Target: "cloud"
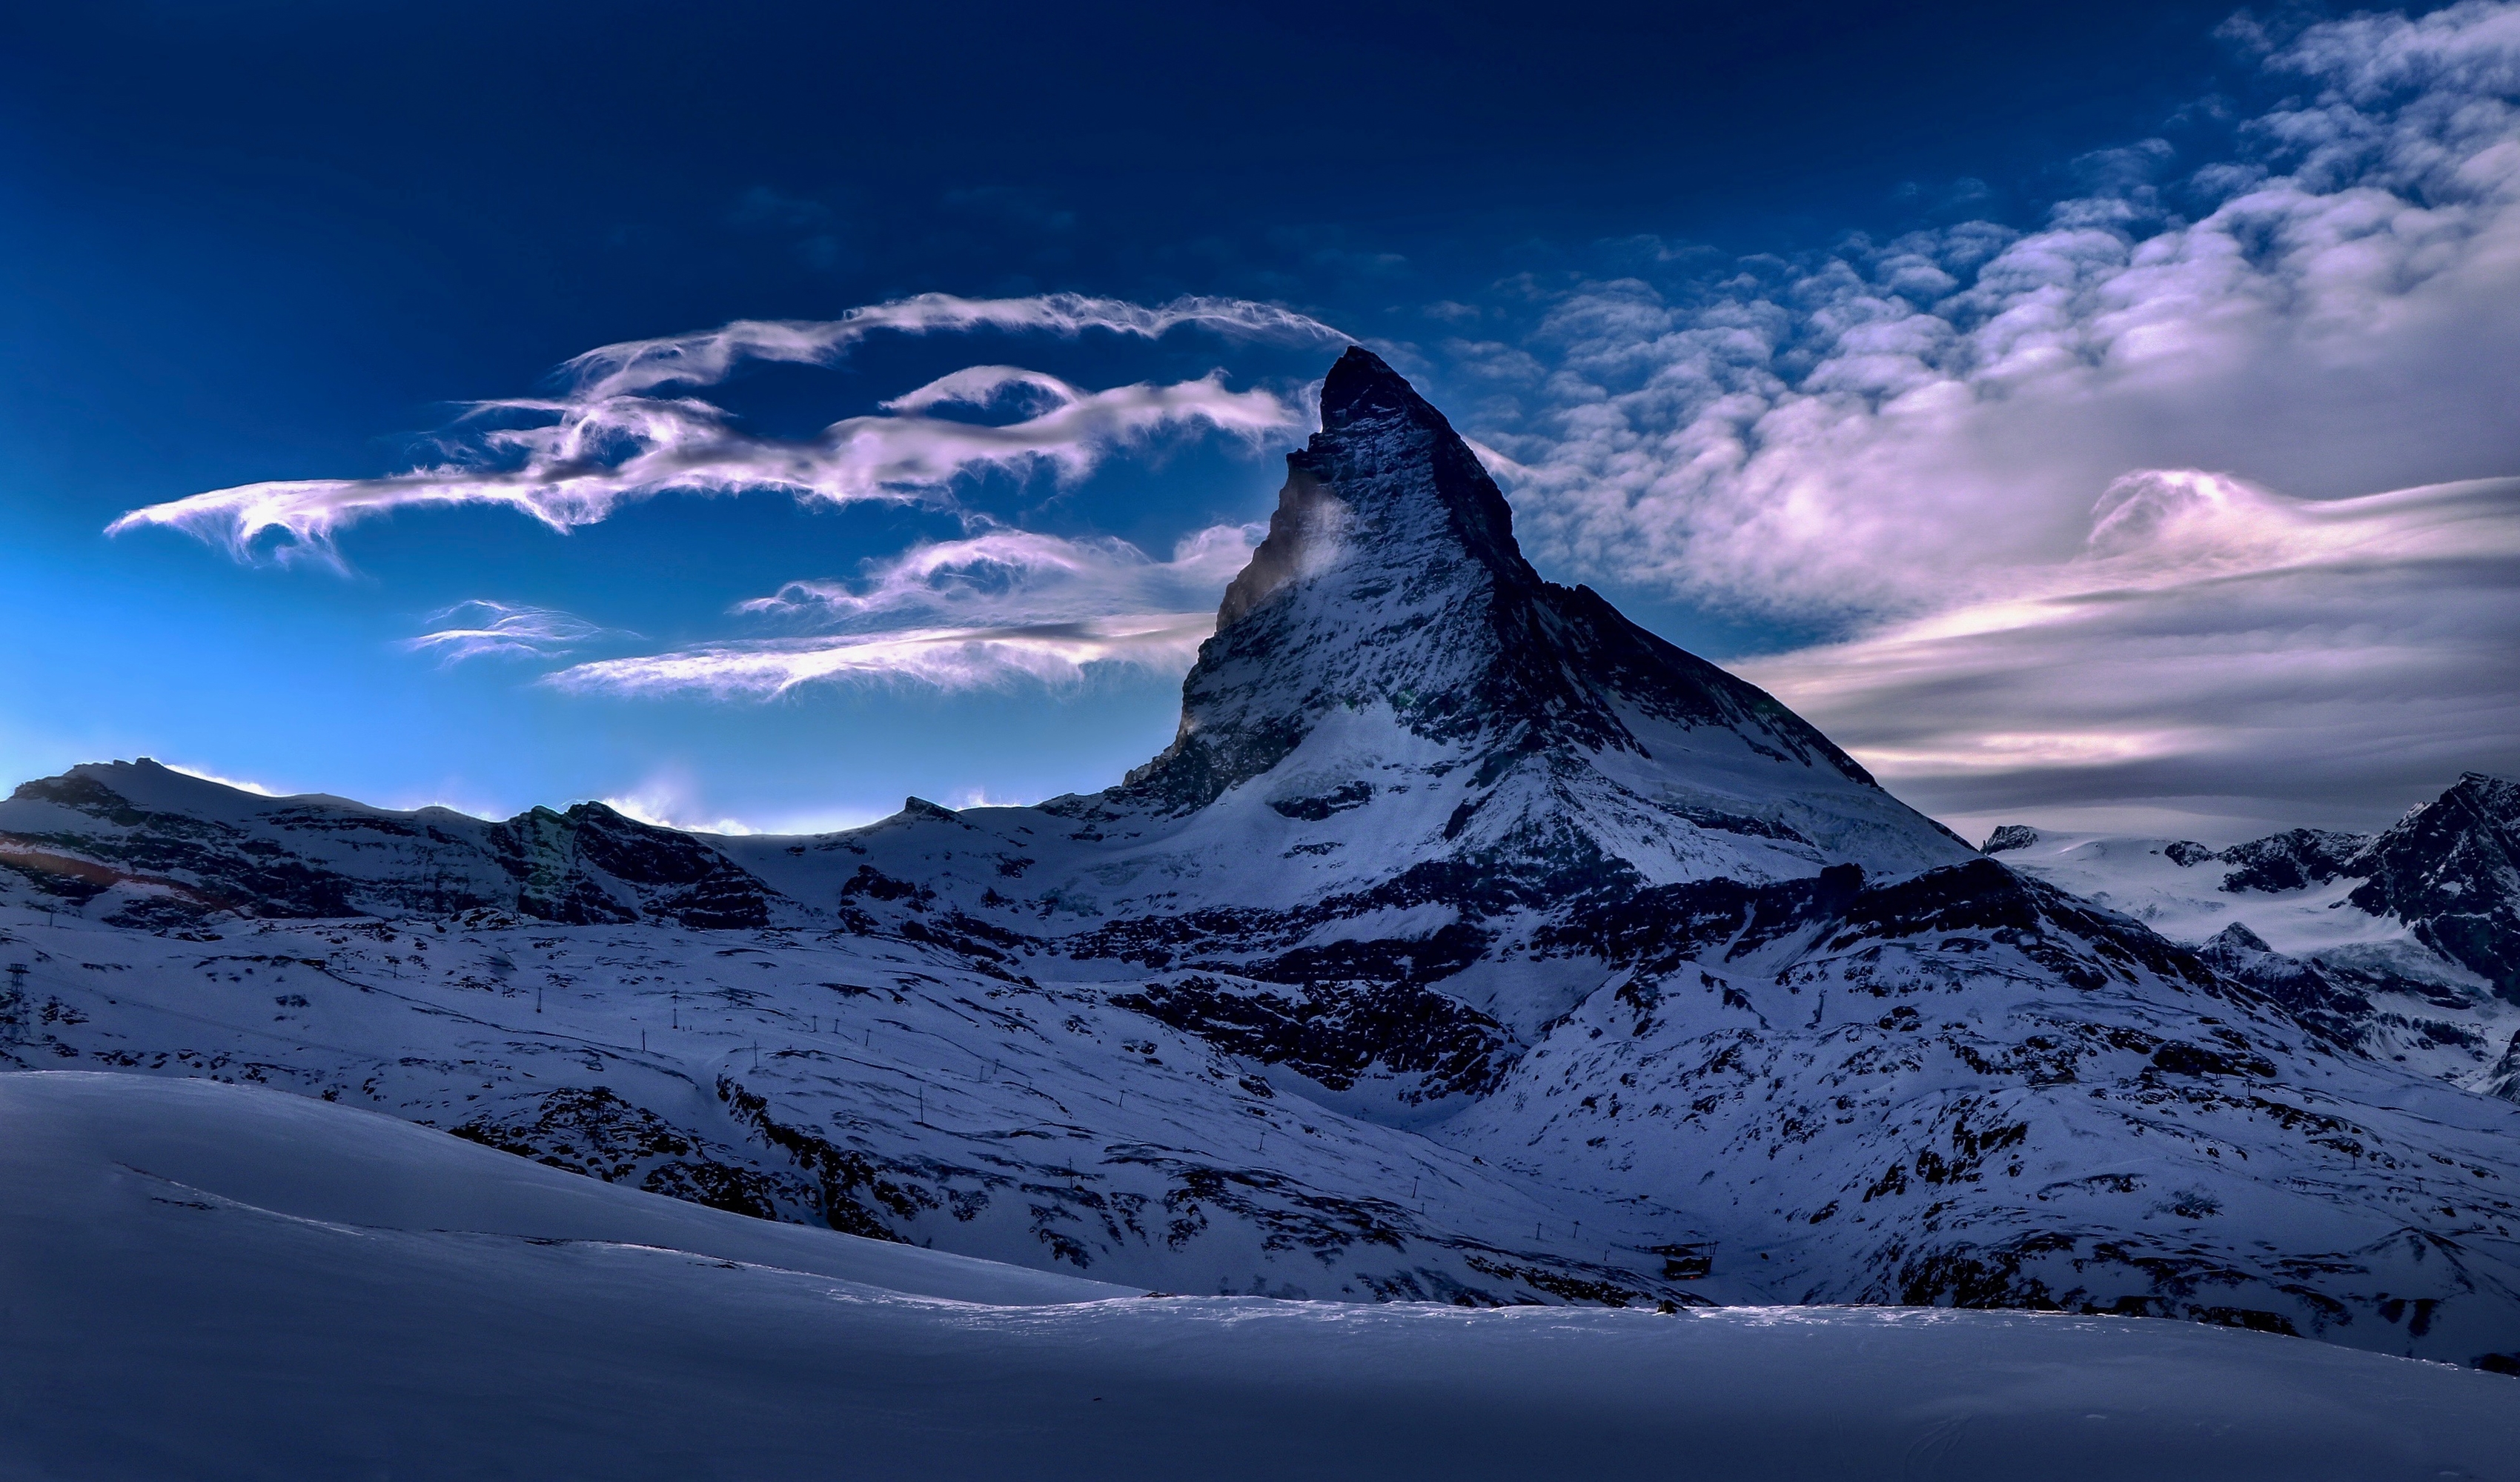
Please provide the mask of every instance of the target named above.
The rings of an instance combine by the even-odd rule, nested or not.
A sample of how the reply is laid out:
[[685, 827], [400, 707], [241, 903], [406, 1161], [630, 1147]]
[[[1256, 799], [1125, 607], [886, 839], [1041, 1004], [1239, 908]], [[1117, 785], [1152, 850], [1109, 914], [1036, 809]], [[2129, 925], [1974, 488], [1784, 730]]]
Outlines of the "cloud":
[[2228, 836], [2300, 822], [2372, 828], [2468, 769], [2520, 773], [2520, 640], [2512, 594], [2520, 591], [2520, 478], [2470, 481], [2348, 500], [2294, 500], [2224, 475], [2156, 470], [2124, 478], [2096, 506], [2085, 552], [2061, 563], [2013, 572], [2017, 589], [1829, 646], [1734, 666], [1837, 738], [1911, 802], [1979, 828], [2038, 810], [2044, 820], [2081, 809], [2101, 822], [2137, 804], [2225, 821]]
[[2242, 157], [2182, 169], [2157, 139], [2074, 162], [2089, 194], [2055, 203], [2038, 231], [1972, 222], [1842, 248], [1799, 263], [1759, 260], [1670, 277], [1644, 266], [1557, 295], [1523, 346], [1533, 363], [1480, 354], [1467, 366], [1527, 411], [1482, 432], [1528, 471], [1511, 491], [1535, 556], [1562, 569], [1794, 620], [1860, 622], [1972, 598], [1990, 569], [2057, 559], [2083, 537], [2083, 512], [2120, 474], [2151, 467], [2224, 468], [2296, 495], [2325, 497], [2520, 471], [2520, 6], [2467, 3], [2415, 20], [2376, 16], [2314, 26], [2259, 55], [2273, 81], [2303, 87], [2298, 99], [2242, 123]]
[[[769, 489], [819, 502], [944, 502], [957, 479], [987, 471], [1078, 477], [1113, 452], [1169, 430], [1197, 427], [1252, 440], [1301, 427], [1308, 414], [1264, 390], [1230, 390], [1217, 373], [1190, 382], [1088, 390], [1043, 374], [1006, 366], [972, 366], [885, 404], [882, 415], [843, 419], [810, 439], [770, 439], [743, 433], [726, 411], [698, 396], [650, 394], [669, 385], [691, 390], [715, 384], [745, 361], [832, 364], [867, 335], [989, 329], [1075, 335], [1096, 328], [1151, 338], [1187, 325], [1248, 337], [1340, 338], [1333, 330], [1287, 310], [1238, 299], [1186, 298], [1155, 307], [1069, 294], [985, 301], [928, 293], [820, 322], [742, 321], [705, 335], [605, 345], [565, 364], [563, 395], [476, 402], [450, 438], [447, 462], [387, 477], [275, 481], [211, 491], [127, 513], [108, 527], [111, 534], [153, 525], [183, 530], [249, 561], [266, 544], [275, 559], [341, 563], [333, 537], [343, 526], [401, 507], [485, 506], [512, 509], [559, 531], [603, 520], [623, 503], [670, 491], [707, 495]], [[1018, 420], [998, 425], [935, 414], [944, 408], [1002, 410], [1020, 407]]]
[[927, 334], [945, 332], [1051, 333], [1072, 337], [1093, 329], [1152, 339], [1188, 326], [1239, 337], [1292, 342], [1344, 340], [1349, 337], [1316, 320], [1275, 305], [1231, 298], [1187, 295], [1157, 306], [1070, 293], [986, 300], [931, 292], [854, 310], [827, 321], [737, 321], [713, 332], [614, 343], [579, 354], [562, 367], [579, 397], [593, 399], [643, 392], [670, 384], [704, 386], [720, 382], [737, 365], [751, 361], [833, 365], [861, 340], [879, 333]]
[[811, 683], [903, 681], [950, 690], [1021, 683], [1072, 684], [1096, 666], [1118, 665], [1165, 673], [1184, 672], [1214, 628], [1218, 595], [1247, 561], [1261, 526], [1213, 526], [1187, 537], [1160, 562], [1121, 539], [1071, 539], [1014, 529], [992, 529], [963, 540], [929, 543], [873, 563], [856, 582], [800, 581], [739, 606], [738, 611], [788, 633], [690, 646], [654, 654], [580, 663], [552, 675], [547, 683], [573, 692], [643, 696], [681, 694], [719, 698], [768, 698]]
[[1185, 669], [1215, 625], [1212, 611], [1093, 618], [994, 629], [904, 629], [873, 634], [695, 646], [652, 656], [597, 661], [572, 667], [552, 677], [552, 684], [564, 690], [641, 696], [684, 693], [718, 698], [768, 698], [819, 680], [907, 680], [946, 689], [994, 688], [1021, 678], [1056, 684], [1080, 679], [1088, 665], [1117, 663], [1162, 670]]
[[1171, 560], [1157, 562], [1135, 546], [1116, 538], [1071, 539], [1016, 529], [994, 529], [961, 540], [927, 543], [874, 563], [858, 582], [794, 582], [769, 597], [743, 604], [741, 610], [830, 621], [895, 623], [907, 617], [993, 625], [1060, 620], [1090, 612], [1156, 610], [1185, 606], [1214, 608], [1223, 589], [1246, 563], [1264, 526], [1218, 525], [1192, 533], [1178, 544]]
[[601, 639], [636, 637], [620, 630], [607, 629], [560, 609], [478, 599], [461, 603], [428, 615], [427, 622], [454, 624], [400, 642], [406, 651], [435, 653], [444, 667], [481, 657], [518, 659], [553, 657]]
[[1561, 572], [1847, 637], [1846, 643], [1742, 665], [1928, 808], [1969, 816], [2165, 799], [2218, 816], [2369, 822], [2475, 766], [2520, 771], [2520, 619], [2510, 475], [2520, 471], [2520, 5], [2467, 2], [2421, 17], [2357, 16], [2275, 40], [2243, 21], [2230, 30], [2288, 101], [2237, 123], [2233, 157], [2192, 162], [2156, 139], [2072, 160], [2078, 191], [2030, 231], [1972, 221], [1815, 255], [1724, 264], [1614, 244], [1621, 271], [1554, 294], [1517, 344], [1459, 341], [1451, 364], [1492, 396], [1478, 425], [1535, 560]]
[[627, 794], [605, 796], [597, 800], [620, 815], [652, 826], [688, 831], [725, 835], [745, 835], [759, 831], [743, 821], [730, 817], [711, 818], [697, 810], [697, 788], [689, 776], [676, 768], [648, 778]]

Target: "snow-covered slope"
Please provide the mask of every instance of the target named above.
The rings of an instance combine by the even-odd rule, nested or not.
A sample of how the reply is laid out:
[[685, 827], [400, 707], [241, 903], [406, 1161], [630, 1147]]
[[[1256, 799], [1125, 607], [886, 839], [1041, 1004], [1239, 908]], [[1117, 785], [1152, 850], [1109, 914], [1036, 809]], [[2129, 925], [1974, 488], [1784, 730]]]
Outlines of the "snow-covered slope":
[[11, 1289], [0, 1360], [0, 1475], [28, 1478], [1004, 1476], [1494, 1477], [1668, 1471], [1767, 1478], [2110, 1479], [2207, 1476], [2226, 1482], [2508, 1476], [2520, 1414], [2498, 1376], [2195, 1325], [2018, 1314], [1749, 1308], [1689, 1314], [1122, 1297], [1090, 1283], [728, 1218], [551, 1174], [368, 1114], [248, 1088], [101, 1075], [0, 1075], [0, 1265]]
[[1677, 1213], [1508, 1174], [1420, 1136], [1343, 1113], [1320, 1082], [1236, 1056], [1113, 1002], [1112, 984], [1031, 983], [978, 969], [949, 949], [886, 935], [533, 924], [483, 915], [455, 922], [226, 921], [224, 934], [153, 935], [0, 900], [0, 963], [21, 967], [0, 1005], [0, 1065], [98, 1068], [250, 1082], [386, 1112], [596, 1178], [732, 1210], [1163, 1289], [1494, 1302], [1591, 1300], [1695, 1303], [1697, 1282], [1664, 1278], [1664, 1247], [1697, 1238]]
[[1000, 1306], [1068, 1303], [1144, 1295], [1140, 1289], [728, 1212], [576, 1176], [378, 1113], [202, 1079], [149, 1080], [101, 1073], [50, 1072], [0, 1077], [0, 1112], [20, 1152], [52, 1165], [123, 1170], [173, 1198], [207, 1199], [286, 1218], [338, 1226], [479, 1235], [541, 1243], [574, 1242], [644, 1246], [841, 1280], [909, 1295]]
[[1514, 548], [1508, 510], [1464, 444], [1388, 367], [1358, 350], [1326, 382], [1323, 433], [1297, 455], [1269, 539], [1228, 595], [1170, 749], [1105, 793], [958, 813], [918, 801], [871, 828], [802, 838], [709, 837], [649, 828], [591, 804], [501, 822], [243, 793], [146, 763], [81, 767], [0, 801], [0, 966], [21, 966], [0, 1014], [0, 1063], [258, 1081], [404, 1117], [615, 1184], [734, 1210], [1167, 1291], [1690, 1309], [1713, 1303], [1863, 1300], [2172, 1316], [2520, 1371], [2520, 1104], [2490, 1096], [2514, 910], [2514, 789], [2479, 777], [2374, 840], [2290, 834], [2238, 848], [2022, 840], [1987, 859], [1908, 809], [1775, 700], [1633, 627], [1591, 593], [1542, 583]]
[[2337, 1045], [2488, 1094], [2520, 1100], [2520, 784], [2472, 773], [2376, 836], [2296, 829], [2217, 850], [2197, 841], [2102, 836], [2006, 825], [1987, 842], [2006, 863], [2139, 919], [2173, 940], [2196, 945], [2218, 969], [2262, 992]]

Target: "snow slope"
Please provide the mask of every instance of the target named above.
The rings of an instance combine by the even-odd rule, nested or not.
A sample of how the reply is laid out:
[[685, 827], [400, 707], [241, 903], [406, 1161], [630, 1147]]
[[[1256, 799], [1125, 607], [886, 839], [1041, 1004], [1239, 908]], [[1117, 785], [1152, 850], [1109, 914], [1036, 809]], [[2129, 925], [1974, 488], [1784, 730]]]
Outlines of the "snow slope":
[[268, 1085], [395, 1115], [609, 1182], [741, 1211], [1159, 1289], [1502, 1302], [1566, 1299], [1700, 1302], [1699, 1282], [1665, 1280], [1663, 1247], [1697, 1235], [1669, 1209], [1508, 1174], [1418, 1134], [1346, 1113], [1319, 1082], [1236, 1056], [1111, 1002], [1110, 984], [1029, 984], [978, 971], [952, 952], [917, 942], [831, 933], [468, 922], [253, 921], [208, 941], [140, 933], [23, 905], [0, 889], [0, 963], [25, 966], [0, 1015], [0, 1066], [101, 1068]]
[[[2143, 921], [2172, 940], [2204, 948], [2220, 966], [2309, 1017], [2337, 1043], [2413, 1071], [2506, 1099], [2520, 1097], [2520, 1001], [2471, 965], [2441, 952], [2437, 920], [2418, 912], [2412, 921], [2373, 897], [2372, 880], [2394, 850], [2379, 848], [2379, 839], [2426, 831], [2402, 827], [2378, 837], [2296, 831], [2213, 851], [2193, 841], [2065, 832], [2020, 825], [2009, 830], [2016, 844], [2000, 852], [2006, 864]], [[2472, 775], [2415, 815], [2460, 811], [2466, 796], [2513, 787]], [[2520, 887], [2488, 877], [2443, 893], [2486, 901], [2502, 898], [2505, 917], [2520, 903]], [[2513, 948], [2480, 944], [2472, 963], [2488, 966]], [[2456, 848], [2432, 851], [2455, 865]]]
[[[1492, 1477], [1652, 1471], [1743, 1478], [2390, 1479], [2514, 1476], [2520, 1417], [2500, 1377], [2192, 1325], [2017, 1314], [1761, 1308], [1673, 1315], [1558, 1307], [1489, 1311], [1220, 1298], [1105, 1298], [1091, 1284], [878, 1250], [828, 1233], [760, 1231], [793, 1244], [738, 1255], [712, 1222], [646, 1194], [582, 1190], [379, 1117], [248, 1088], [88, 1075], [0, 1075], [0, 1247], [11, 1341], [0, 1347], [0, 1475], [16, 1478], [1029, 1476]], [[589, 1219], [605, 1234], [524, 1235]]]
[[40, 1144], [42, 1158], [122, 1169], [183, 1196], [200, 1195], [283, 1217], [331, 1225], [511, 1236], [525, 1240], [650, 1246], [879, 1286], [903, 1294], [994, 1305], [1041, 1305], [1143, 1295], [1142, 1290], [797, 1225], [769, 1222], [575, 1176], [381, 1114], [257, 1089], [202, 1080], [147, 1080], [100, 1073], [40, 1072], [0, 1078], [0, 1113], [22, 1147]]

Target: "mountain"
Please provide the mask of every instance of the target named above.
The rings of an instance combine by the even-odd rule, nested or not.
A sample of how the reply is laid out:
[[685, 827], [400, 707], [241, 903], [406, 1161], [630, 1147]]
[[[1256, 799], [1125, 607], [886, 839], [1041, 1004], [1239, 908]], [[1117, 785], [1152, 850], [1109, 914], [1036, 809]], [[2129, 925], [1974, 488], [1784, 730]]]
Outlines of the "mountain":
[[2520, 1098], [2511, 1070], [2520, 1054], [2520, 783], [2470, 773], [2377, 835], [2297, 828], [2218, 850], [2191, 840], [2110, 838], [2004, 825], [1987, 843], [2015, 867], [2138, 917], [2177, 939], [2201, 943], [2217, 968], [2276, 1000], [2337, 1046], [2505, 1099]]
[[[2366, 969], [2495, 1006], [2494, 979], [2445, 953], [2492, 950], [2508, 913], [2507, 785], [2488, 785], [2388, 846], [2305, 836], [2228, 862], [2243, 879], [2336, 896], [2322, 928], [2368, 938], [2296, 961], [2285, 928], [2087, 895], [2054, 843], [2024, 827], [1987, 857], [1902, 804], [1777, 700], [1631, 625], [1595, 593], [1543, 582], [1520, 556], [1503, 496], [1444, 419], [1378, 359], [1352, 349], [1325, 381], [1322, 431], [1292, 457], [1279, 510], [1187, 680], [1175, 742], [1113, 788], [1019, 808], [944, 809], [919, 800], [872, 827], [811, 837], [715, 837], [649, 828], [591, 803], [499, 822], [243, 793], [146, 763], [79, 767], [0, 802], [0, 959], [17, 972], [0, 1051], [18, 1064], [250, 1080], [397, 1115], [578, 1173], [742, 1212], [1170, 1291], [1680, 1308], [1748, 1302], [1880, 1302], [2174, 1317], [2520, 1370], [2520, 1109], [2392, 1047], [2435, 1030], [2379, 1024], [2405, 992], [2339, 974]], [[2196, 879], [2212, 850], [2172, 841], [2139, 867]]]

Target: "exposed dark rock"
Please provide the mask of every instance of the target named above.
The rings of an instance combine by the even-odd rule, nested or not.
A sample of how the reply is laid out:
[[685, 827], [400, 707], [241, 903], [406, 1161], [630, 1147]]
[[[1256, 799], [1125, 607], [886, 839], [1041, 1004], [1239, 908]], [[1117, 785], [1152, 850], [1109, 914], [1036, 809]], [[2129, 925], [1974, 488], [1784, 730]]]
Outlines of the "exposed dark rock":
[[2030, 847], [2039, 841], [2041, 835], [2034, 828], [2024, 825], [2003, 825], [1995, 829], [1981, 847], [1981, 852], [1989, 855]]
[[2234, 846], [2220, 853], [2221, 861], [2240, 867], [2225, 875], [2221, 888], [2228, 892], [2251, 891], [2272, 893], [2305, 888], [2360, 872], [2351, 866], [2370, 841], [2370, 836], [2311, 829], [2296, 829]]
[[731, 1148], [714, 1148], [650, 1110], [629, 1102], [605, 1086], [561, 1089], [504, 1114], [484, 1115], [449, 1129], [454, 1136], [569, 1171], [764, 1220], [805, 1221], [816, 1214], [815, 1189], [793, 1175], [761, 1169]]
[[1485, 1094], [1510, 1059], [1512, 1043], [1496, 1021], [1444, 995], [1413, 983], [1357, 985], [1331, 980], [1315, 981], [1289, 993], [1196, 974], [1113, 996], [1111, 1002], [1201, 1038], [1225, 1053], [1283, 1066], [1334, 1090], [1346, 1090], [1372, 1072], [1418, 1079], [1398, 1093], [1408, 1102]]
[[2396, 915], [2427, 945], [2488, 978], [2498, 995], [2520, 1003], [2520, 782], [2470, 773], [2432, 803], [2419, 807], [2372, 841], [2355, 871], [2367, 877], [2349, 899], [2365, 912]]
[[2198, 950], [2200, 959], [2267, 997], [2330, 1043], [2342, 1047], [2358, 1046], [2375, 1009], [2368, 999], [2318, 966], [2275, 952], [2246, 926], [2235, 921]]
[[1755, 886], [1723, 879], [1652, 887], [1620, 894], [1576, 911], [1534, 933], [1534, 947], [1551, 952], [1587, 952], [1614, 966], [1633, 967], [1641, 977], [1664, 975], [1698, 956], [1732, 958], [1792, 933], [1841, 920], [1863, 887], [1863, 872], [1855, 866], [1838, 866], [1814, 878]]

